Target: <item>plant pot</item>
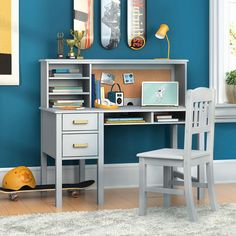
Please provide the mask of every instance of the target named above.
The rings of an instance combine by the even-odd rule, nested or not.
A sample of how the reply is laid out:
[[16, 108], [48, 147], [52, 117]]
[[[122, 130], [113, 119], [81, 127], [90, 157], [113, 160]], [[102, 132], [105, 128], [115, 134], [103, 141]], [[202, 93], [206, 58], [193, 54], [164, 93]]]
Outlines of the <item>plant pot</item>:
[[229, 103], [236, 104], [236, 85], [226, 85], [226, 92], [227, 98]]

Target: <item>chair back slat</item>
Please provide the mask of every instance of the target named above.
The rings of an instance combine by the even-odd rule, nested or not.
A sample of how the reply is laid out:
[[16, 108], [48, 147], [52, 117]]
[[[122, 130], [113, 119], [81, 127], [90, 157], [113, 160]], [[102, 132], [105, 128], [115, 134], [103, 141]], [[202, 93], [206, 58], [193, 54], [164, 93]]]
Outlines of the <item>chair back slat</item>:
[[215, 104], [214, 99], [214, 90], [206, 88], [198, 88], [193, 90], [188, 90], [186, 96], [186, 111], [185, 134], [185, 144], [184, 148], [185, 150], [186, 156], [190, 156], [190, 154], [192, 147], [192, 138], [194, 134], [205, 134], [206, 132], [207, 144], [205, 150], [210, 153], [213, 153], [213, 148], [214, 126], [214, 108]]
[[204, 101], [200, 102], [194, 102], [193, 107], [193, 113], [192, 130], [192, 134], [200, 133], [202, 132], [206, 132], [210, 131], [209, 115], [209, 101]]

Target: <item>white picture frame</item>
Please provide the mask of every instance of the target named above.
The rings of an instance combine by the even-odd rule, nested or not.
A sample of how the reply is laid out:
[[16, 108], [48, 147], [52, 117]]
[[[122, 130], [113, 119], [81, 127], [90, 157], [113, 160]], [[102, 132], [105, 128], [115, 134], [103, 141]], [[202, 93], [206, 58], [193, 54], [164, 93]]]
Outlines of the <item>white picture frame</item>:
[[101, 83], [104, 84], [113, 85], [114, 84], [115, 76], [113, 74], [109, 73], [107, 73], [103, 72], [101, 76]]
[[124, 84], [134, 84], [135, 80], [134, 82], [134, 74], [132, 73], [124, 73], [123, 76]]
[[[7, 60], [7, 68], [11, 68], [9, 69], [5, 69], [1, 68], [1, 66], [3, 66], [3, 63], [0, 63], [0, 81], [0, 85], [19, 85], [19, 0], [12, 0], [4, 1], [0, 0], [0, 12], [2, 8], [2, 11], [6, 12], [6, 9], [3, 8], [6, 7], [10, 6], [6, 4], [10, 4], [11, 8], [7, 10], [10, 14], [9, 18], [11, 23], [5, 23], [8, 28], [9, 25], [10, 29], [10, 44], [7, 45], [4, 51], [4, 45], [0, 49], [0, 53], [2, 57], [3, 61], [5, 56], [10, 60]], [[0, 38], [2, 34], [0, 32]], [[6, 68], [6, 63], [4, 66]], [[9, 20], [7, 21], [4, 22], [9, 22]], [[7, 18], [6, 13], [5, 16]], [[0, 24], [1, 26], [1, 21]], [[0, 40], [1, 42], [1, 37]], [[9, 50], [7, 49], [10, 48]]]

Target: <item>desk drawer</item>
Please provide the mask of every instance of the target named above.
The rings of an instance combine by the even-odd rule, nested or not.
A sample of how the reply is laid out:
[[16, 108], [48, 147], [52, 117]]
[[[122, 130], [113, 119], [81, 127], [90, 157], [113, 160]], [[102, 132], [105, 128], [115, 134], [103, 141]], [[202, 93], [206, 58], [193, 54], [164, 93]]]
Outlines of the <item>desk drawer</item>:
[[72, 131], [76, 131], [93, 130], [97, 130], [98, 126], [98, 123], [97, 118], [98, 120], [97, 114], [64, 114], [63, 117], [63, 130]]
[[95, 156], [98, 154], [98, 150], [97, 143], [98, 143], [97, 138], [97, 134], [65, 134], [67, 135], [63, 135], [63, 155], [64, 157], [69, 156]]

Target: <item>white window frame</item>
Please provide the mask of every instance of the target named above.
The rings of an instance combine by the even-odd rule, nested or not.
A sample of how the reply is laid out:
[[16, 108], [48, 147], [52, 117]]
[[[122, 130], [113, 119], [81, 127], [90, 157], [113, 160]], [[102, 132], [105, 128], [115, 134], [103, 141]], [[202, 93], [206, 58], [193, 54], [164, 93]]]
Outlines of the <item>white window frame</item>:
[[210, 16], [209, 23], [210, 21], [209, 32], [210, 45], [209, 49], [210, 59], [209, 65], [210, 71], [210, 87], [216, 89], [216, 120], [220, 122], [236, 122], [236, 104], [229, 104], [220, 102], [220, 86], [222, 86], [222, 76], [224, 76], [224, 39], [225, 35], [224, 28], [224, 21], [222, 21], [225, 12], [221, 10], [224, 9], [223, 0], [210, 0], [210, 10], [209, 14]]

